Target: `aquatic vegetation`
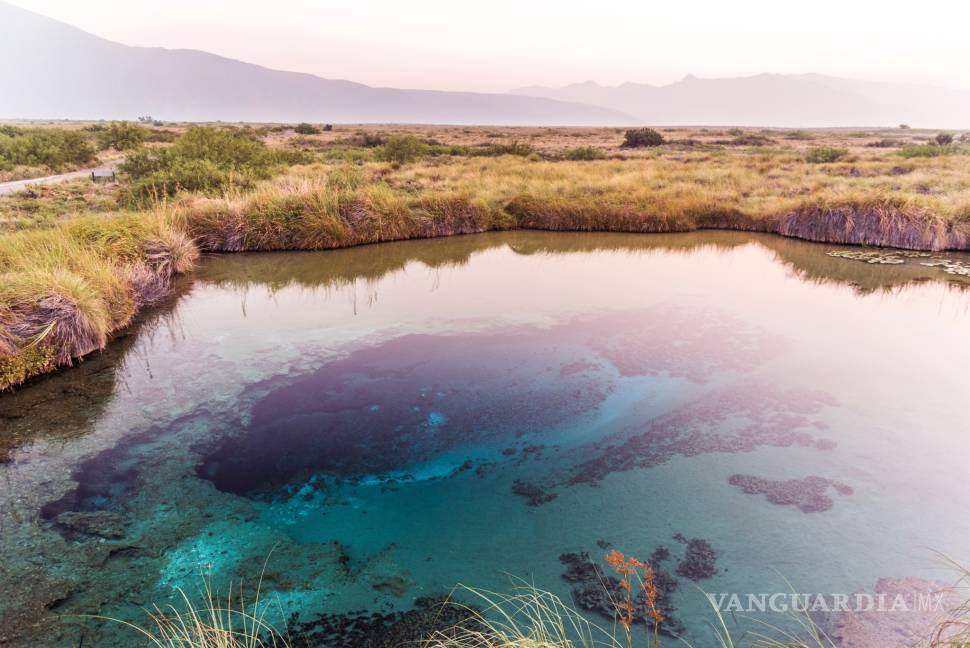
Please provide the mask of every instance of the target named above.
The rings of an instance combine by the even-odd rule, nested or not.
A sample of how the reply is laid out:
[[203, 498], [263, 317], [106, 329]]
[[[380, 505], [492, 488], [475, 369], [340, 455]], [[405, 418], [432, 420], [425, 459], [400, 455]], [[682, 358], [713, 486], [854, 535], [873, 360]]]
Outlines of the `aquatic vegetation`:
[[872, 264], [901, 265], [906, 263], [910, 259], [930, 259], [926, 261], [919, 261], [919, 265], [932, 268], [940, 268], [944, 274], [963, 276], [970, 276], [970, 263], [946, 257], [939, 254], [902, 250], [885, 251], [881, 250], [877, 251], [840, 250], [828, 252], [827, 256], [857, 260]]
[[557, 495], [555, 492], [551, 492], [536, 484], [518, 479], [513, 482], [512, 489], [512, 493], [525, 498], [530, 506], [539, 506], [550, 502], [556, 499]]
[[944, 273], [952, 275], [966, 276], [970, 276], [970, 263], [963, 261], [942, 258], [920, 263], [927, 267], [938, 267], [942, 269]]
[[287, 621], [287, 634], [292, 648], [316, 648], [320, 646], [383, 648], [396, 648], [402, 646], [424, 646], [457, 645], [457, 641], [468, 641], [472, 637], [486, 632], [482, 610], [477, 605], [460, 603], [450, 595], [417, 597], [411, 610], [397, 612], [373, 613], [364, 611], [352, 613], [324, 613], [304, 620], [296, 613]]
[[709, 579], [717, 573], [716, 562], [717, 553], [706, 540], [699, 538], [688, 539], [681, 534], [675, 534], [674, 539], [686, 546], [683, 558], [678, 563], [676, 569], [677, 574], [694, 581]]
[[[762, 447], [786, 447], [797, 446], [825, 451], [835, 447], [834, 441], [818, 437], [804, 428], [818, 427], [812, 417], [837, 402], [826, 393], [795, 390], [779, 391], [769, 386], [740, 384], [708, 394], [701, 400], [684, 406], [631, 431], [620, 443], [603, 443], [596, 456], [575, 466], [566, 483], [570, 485], [595, 484], [614, 472], [650, 467], [664, 463], [676, 456], [695, 456], [700, 454], [749, 452]], [[719, 423], [728, 418], [736, 422], [730, 429], [723, 428]]]
[[804, 514], [829, 510], [833, 505], [833, 500], [826, 494], [830, 488], [843, 497], [854, 494], [852, 487], [839, 481], [831, 480], [813, 475], [802, 479], [780, 480], [771, 480], [751, 475], [735, 474], [730, 477], [728, 481], [731, 485], [738, 486], [745, 494], [752, 495], [763, 494], [773, 504], [784, 506], [797, 506]]

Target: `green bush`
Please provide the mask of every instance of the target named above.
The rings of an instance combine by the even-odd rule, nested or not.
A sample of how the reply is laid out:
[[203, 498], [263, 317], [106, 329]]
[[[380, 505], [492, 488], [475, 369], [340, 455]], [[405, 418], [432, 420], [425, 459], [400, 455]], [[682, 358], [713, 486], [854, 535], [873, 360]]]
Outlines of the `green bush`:
[[363, 131], [357, 131], [353, 137], [349, 138], [348, 144], [367, 148], [376, 148], [382, 146], [386, 143], [387, 139], [381, 135]]
[[759, 134], [742, 134], [724, 143], [734, 146], [768, 146], [775, 143], [775, 140], [767, 136]]
[[958, 152], [957, 148], [951, 145], [942, 146], [933, 142], [932, 144], [923, 144], [906, 146], [897, 153], [903, 157], [908, 158], [927, 157], [925, 158], [937, 157], [956, 154]]
[[566, 151], [563, 155], [563, 159], [574, 161], [590, 161], [604, 158], [604, 155], [602, 151], [592, 146], [581, 146]]
[[377, 155], [378, 159], [391, 162], [404, 163], [410, 162], [429, 153], [429, 146], [424, 142], [413, 135], [395, 135], [388, 139], [378, 152]]
[[56, 172], [66, 167], [86, 165], [95, 159], [95, 151], [87, 137], [79, 131], [63, 129], [22, 129], [14, 127], [6, 127], [0, 131], [0, 168], [11, 168], [17, 166], [46, 167]]
[[96, 139], [101, 150], [112, 149], [119, 151], [135, 149], [145, 141], [148, 129], [128, 122], [114, 122], [96, 132]]
[[806, 155], [806, 161], [810, 163], [820, 164], [821, 163], [833, 163], [843, 158], [848, 154], [848, 150], [844, 148], [823, 146], [810, 149]]
[[952, 144], [954, 140], [953, 135], [948, 133], [938, 133], [935, 138], [935, 142], [940, 146], [948, 146]]
[[307, 123], [300, 123], [293, 128], [294, 132], [298, 134], [305, 135], [315, 135], [321, 133], [321, 129], [311, 124]]
[[127, 175], [131, 182], [126, 192], [129, 202], [138, 203], [173, 195], [181, 191], [213, 192], [231, 187], [243, 188], [250, 187], [258, 180], [268, 178], [289, 164], [306, 161], [307, 155], [297, 152], [272, 149], [250, 134], [240, 130], [208, 127], [191, 127], [168, 148], [152, 147], [133, 152], [121, 166], [121, 171]]
[[513, 140], [506, 144], [490, 144], [477, 150], [471, 154], [475, 155], [494, 156], [513, 155], [525, 157], [531, 155], [535, 152], [534, 147], [525, 143], [521, 143], [516, 140]]
[[624, 135], [624, 142], [621, 147], [625, 148], [655, 147], [666, 143], [664, 138], [657, 130], [650, 128], [640, 128], [636, 129], [627, 130]]

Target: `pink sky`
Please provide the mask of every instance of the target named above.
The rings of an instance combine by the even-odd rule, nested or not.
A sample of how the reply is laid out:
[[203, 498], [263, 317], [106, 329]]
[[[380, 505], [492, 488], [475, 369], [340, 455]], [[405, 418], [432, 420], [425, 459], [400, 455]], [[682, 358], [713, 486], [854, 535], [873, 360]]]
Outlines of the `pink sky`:
[[765, 72], [788, 73], [814, 72], [869, 80], [923, 82], [970, 89], [969, 4], [948, 0], [817, 0], [811, 4], [762, 0], [650, 2], [632, 1], [571, 2], [494, 0], [478, 3], [438, 0], [389, 1], [365, 0], [277, 0], [271, 3], [222, 0], [153, 0], [12, 0], [14, 4], [67, 22], [106, 38], [132, 45], [201, 49], [254, 63], [381, 86], [498, 91], [531, 84], [560, 85], [592, 79], [605, 84], [634, 82], [669, 83], [689, 73], [707, 77], [740, 76]]

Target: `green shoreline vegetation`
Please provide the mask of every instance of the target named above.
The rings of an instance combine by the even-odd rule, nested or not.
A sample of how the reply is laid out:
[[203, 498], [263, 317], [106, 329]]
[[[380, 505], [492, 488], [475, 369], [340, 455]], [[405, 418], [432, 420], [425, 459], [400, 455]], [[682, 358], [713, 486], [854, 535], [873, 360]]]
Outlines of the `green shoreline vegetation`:
[[565, 231], [666, 232], [723, 229], [765, 232], [820, 242], [888, 246], [922, 250], [970, 250], [970, 147], [966, 137], [907, 130], [875, 132], [681, 129], [624, 131], [612, 129], [337, 128], [295, 131], [288, 126], [155, 128], [125, 124], [95, 124], [71, 129], [6, 126], [0, 136], [0, 169], [35, 163], [42, 158], [25, 156], [29, 141], [63, 143], [64, 154], [52, 154], [44, 168], [71, 167], [98, 148], [126, 152], [119, 185], [93, 189], [89, 182], [37, 188], [0, 199], [0, 389], [12, 387], [104, 347], [113, 333], [129, 325], [139, 311], [166, 296], [176, 275], [190, 272], [201, 252], [333, 249], [369, 243], [513, 229]]

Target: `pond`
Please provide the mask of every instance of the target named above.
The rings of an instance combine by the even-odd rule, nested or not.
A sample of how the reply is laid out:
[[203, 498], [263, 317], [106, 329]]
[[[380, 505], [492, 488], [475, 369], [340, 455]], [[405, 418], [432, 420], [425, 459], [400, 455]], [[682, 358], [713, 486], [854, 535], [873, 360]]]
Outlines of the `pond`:
[[[602, 558], [611, 548], [652, 561], [658, 573], [666, 632], [704, 641], [712, 615], [705, 593], [787, 592], [829, 593], [871, 591], [885, 578], [947, 580], [950, 575], [935, 552], [966, 559], [970, 543], [966, 399], [970, 385], [970, 291], [935, 258], [909, 257], [890, 264], [830, 254], [844, 249], [740, 232], [645, 235], [511, 232], [317, 252], [210, 256], [172, 298], [104, 352], [79, 366], [0, 398], [0, 587], [0, 642], [12, 645], [133, 645], [130, 629], [82, 615], [105, 615], [144, 623], [144, 608], [176, 602], [176, 587], [194, 595], [206, 577], [216, 589], [259, 580], [277, 626], [289, 622], [296, 644], [357, 645], [459, 584], [507, 592], [513, 578], [525, 578], [609, 627], [601, 577], [612, 572]], [[967, 260], [948, 254], [951, 268]]]

